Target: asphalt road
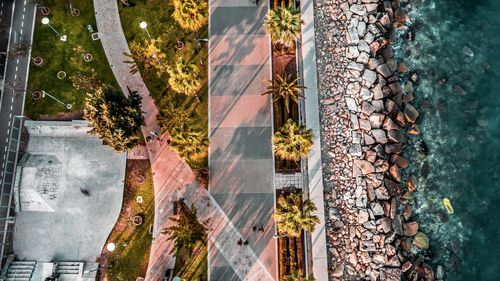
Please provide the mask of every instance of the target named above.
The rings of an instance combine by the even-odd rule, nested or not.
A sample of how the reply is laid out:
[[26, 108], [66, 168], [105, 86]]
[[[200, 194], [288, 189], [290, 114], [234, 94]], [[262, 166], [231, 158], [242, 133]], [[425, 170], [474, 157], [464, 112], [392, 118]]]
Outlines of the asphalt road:
[[[11, 199], [10, 193], [15, 165], [16, 149], [17, 145], [12, 139], [19, 139], [19, 130], [12, 129], [13, 122], [18, 125], [20, 120], [17, 116], [23, 116], [25, 92], [27, 82], [30, 59], [30, 55], [21, 57], [15, 58], [7, 56], [6, 65], [4, 75], [4, 83], [1, 84], [2, 88], [2, 94], [0, 98], [0, 161], [1, 165], [0, 176], [1, 181], [0, 206], [0, 256], [1, 258], [8, 249], [9, 245], [11, 241], [7, 241], [3, 234], [7, 232], [9, 222], [3, 219], [8, 215], [8, 211], [6, 207]], [[36, 7], [28, 0], [14, 0], [14, 10], [10, 28], [8, 30], [7, 38], [9, 38], [7, 54], [14, 48], [19, 41], [24, 40], [31, 45], [33, 36], [34, 20], [36, 16]], [[0, 0], [0, 6], [8, 7], [13, 4], [13, 0]], [[17, 91], [5, 86], [5, 83], [15, 83]], [[0, 48], [5, 44], [4, 36]], [[4, 10], [3, 13], [8, 13], [8, 10]], [[9, 150], [14, 152], [9, 153]], [[12, 7], [10, 11], [12, 14]]]
[[12, 13], [13, 4], [14, 0], [0, 0], [0, 77], [3, 77], [4, 72], [4, 68], [6, 57], [6, 51], [8, 43], [10, 25]]

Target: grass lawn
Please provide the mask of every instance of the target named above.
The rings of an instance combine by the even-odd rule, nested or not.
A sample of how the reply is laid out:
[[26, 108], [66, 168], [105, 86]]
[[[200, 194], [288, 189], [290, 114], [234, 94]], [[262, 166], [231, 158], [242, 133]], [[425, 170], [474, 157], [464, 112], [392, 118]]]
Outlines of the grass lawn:
[[[152, 236], [149, 232], [150, 227], [154, 221], [154, 191], [153, 182], [150, 165], [148, 160], [128, 160], [125, 185], [124, 199], [120, 216], [108, 239], [107, 243], [112, 242], [116, 244], [116, 248], [112, 253], [108, 253], [106, 261], [107, 267], [105, 273], [107, 280], [126, 280], [135, 281], [137, 277], [145, 277], [147, 268], [152, 240]], [[144, 219], [143, 225], [138, 226], [135, 225], [132, 220], [136, 214], [140, 214]], [[136, 202], [137, 196], [142, 196], [143, 203]]]
[[[42, 57], [44, 61], [43, 66], [36, 66], [31, 62], [28, 85], [32, 90], [44, 90], [64, 102], [73, 104], [72, 111], [81, 111], [84, 104], [85, 94], [83, 90], [78, 90], [73, 87], [70, 77], [82, 72], [89, 76], [94, 75], [103, 83], [115, 89], [119, 89], [99, 40], [93, 41], [90, 33], [87, 29], [87, 25], [91, 24], [95, 33], [97, 29], [92, 1], [84, 0], [72, 0], [73, 6], [81, 11], [79, 16], [73, 17], [66, 5], [66, 1], [44, 0], [44, 4], [51, 9], [48, 17], [52, 26], [60, 33], [68, 36], [66, 42], [61, 41], [51, 28], [40, 23], [43, 16], [38, 14], [36, 19], [32, 50], [32, 58]], [[69, 112], [63, 106], [46, 97], [35, 102], [29, 94], [26, 99], [25, 110], [27, 115], [34, 119], [43, 118]], [[83, 56], [89, 52], [93, 57], [92, 61], [85, 62]], [[57, 78], [58, 71], [66, 71], [66, 77], [62, 79]]]
[[[174, 10], [171, 1], [157, 0], [135, 0], [132, 7], [124, 7], [120, 4], [120, 16], [125, 35], [129, 44], [134, 41], [145, 45], [145, 40], [148, 40], [147, 33], [138, 26], [141, 21], [146, 21], [148, 25], [148, 31], [152, 38], [161, 38], [162, 43], [159, 47], [162, 52], [166, 54], [168, 65], [173, 65], [177, 58], [182, 55], [187, 61], [193, 59], [203, 72], [201, 74], [204, 81], [204, 86], [198, 94], [201, 102], [199, 104], [195, 98], [173, 92], [168, 86], [168, 74], [164, 73], [159, 77], [155, 70], [149, 70], [139, 65], [139, 70], [151, 94], [154, 98], [161, 111], [162, 106], [171, 102], [177, 107], [191, 108], [192, 112], [192, 118], [190, 125], [198, 127], [208, 134], [208, 99], [207, 78], [208, 74], [207, 63], [208, 54], [205, 46], [198, 46], [196, 38], [207, 38], [207, 27], [202, 28], [199, 32], [194, 32], [182, 29], [171, 16]], [[207, 158], [196, 161], [187, 161], [192, 168], [199, 168], [207, 166]], [[185, 47], [181, 50], [176, 50], [177, 41], [183, 42]]]

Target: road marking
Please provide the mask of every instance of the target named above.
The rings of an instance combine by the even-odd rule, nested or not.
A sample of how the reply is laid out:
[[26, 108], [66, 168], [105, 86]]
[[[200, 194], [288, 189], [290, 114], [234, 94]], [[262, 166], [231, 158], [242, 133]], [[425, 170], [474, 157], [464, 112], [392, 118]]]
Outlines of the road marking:
[[7, 147], [5, 147], [4, 152], [8, 151], [7, 150]]
[[[15, 101], [14, 100], [14, 96], [11, 97], [11, 102]], [[10, 123], [9, 121], [9, 125], [10, 127]]]
[[13, 105], [11, 103], [10, 110], [14, 109], [13, 108]]
[[12, 113], [10, 113], [9, 116], [10, 119], [12, 117]]
[[0, 17], [3, 13], [3, 10], [0, 11]]
[[17, 65], [19, 63], [19, 59], [17, 59], [16, 62]]
[[[8, 138], [7, 139], [6, 137], [5, 142], [8, 143]], [[5, 163], [4, 162], [4, 164], [5, 164]]]
[[18, 72], [18, 66], [16, 66], [15, 71]]
[[18, 79], [17, 78], [17, 72], [14, 77], [14, 80]]
[[24, 6], [26, 6], [27, 1], [25, 0], [24, 2]]
[[[22, 20], [21, 27], [22, 29], [24, 25], [24, 21], [23, 22]], [[24, 13], [23, 15], [23, 20], [24, 20]]]
[[4, 4], [2, 1], [1, 6], [3, 9]]
[[7, 136], [10, 132], [10, 127], [7, 132]]
[[23, 29], [21, 29], [20, 33], [22, 36], [23, 32]]
[[23, 14], [25, 12], [26, 8], [24, 6], [23, 9]]

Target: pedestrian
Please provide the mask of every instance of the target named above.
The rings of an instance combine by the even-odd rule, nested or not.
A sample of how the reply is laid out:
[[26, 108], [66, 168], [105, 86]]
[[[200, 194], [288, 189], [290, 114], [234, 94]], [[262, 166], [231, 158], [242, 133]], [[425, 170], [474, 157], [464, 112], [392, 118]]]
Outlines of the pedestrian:
[[259, 5], [259, 0], [255, 0], [256, 7], [257, 6]]
[[256, 226], [253, 226], [252, 230], [254, 231], [252, 232], [256, 232], [257, 228]]
[[241, 239], [241, 237], [237, 242], [238, 245], [241, 246], [243, 242]]
[[244, 240], [246, 241], [242, 244], [247, 245], [249, 244], [248, 240]]
[[265, 232], [264, 231], [264, 228], [265, 227], [261, 226], [258, 231], [261, 233]]

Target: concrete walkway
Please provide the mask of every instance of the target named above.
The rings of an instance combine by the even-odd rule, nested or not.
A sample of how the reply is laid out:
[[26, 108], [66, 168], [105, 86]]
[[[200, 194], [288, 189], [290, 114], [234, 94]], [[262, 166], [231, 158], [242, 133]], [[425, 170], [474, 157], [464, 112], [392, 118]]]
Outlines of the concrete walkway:
[[[274, 221], [272, 217], [275, 203], [273, 151], [271, 145], [271, 139], [273, 128], [271, 96], [260, 96], [265, 90], [266, 85], [263, 81], [271, 79], [271, 60], [270, 39], [264, 29], [264, 19], [269, 8], [266, 1], [261, 1], [259, 8], [250, 0], [212, 0], [208, 2], [210, 7], [209, 42], [209, 77], [210, 147], [209, 151], [210, 183], [209, 191], [237, 229], [243, 236], [242, 241], [248, 241], [248, 245], [238, 246], [233, 240], [224, 244], [224, 248], [234, 248], [239, 252], [249, 248], [259, 257], [251, 263], [259, 262], [267, 273], [267, 278], [255, 278], [250, 274], [244, 274], [233, 272], [236, 267], [231, 258], [220, 252], [220, 244], [216, 243], [209, 244], [209, 280], [275, 280], [277, 276], [277, 252]], [[262, 226], [264, 231], [257, 231]]]
[[[155, 190], [155, 219], [153, 235], [154, 239], [151, 251], [146, 280], [161, 280], [165, 269], [174, 267], [175, 259], [169, 253], [173, 246], [172, 242], [166, 240], [167, 236], [160, 234], [161, 230], [171, 224], [170, 218], [173, 214], [173, 202], [182, 198], [186, 200], [188, 205], [194, 204], [198, 211], [200, 222], [208, 222], [207, 226], [210, 230], [209, 243], [216, 246], [221, 255], [225, 257], [232, 269], [240, 279], [251, 280], [273, 280], [251, 247], [237, 247], [237, 240], [245, 239], [210, 194], [195, 181], [195, 177], [190, 167], [173, 152], [165, 142], [152, 141], [147, 143], [148, 152], [152, 167]], [[160, 131], [156, 120], [158, 110], [139, 73], [130, 74], [129, 65], [123, 62], [127, 59], [122, 53], [129, 53], [128, 45], [123, 33], [118, 12], [118, 1], [94, 0], [94, 8], [96, 12], [96, 21], [103, 47], [114, 74], [122, 90], [127, 94], [127, 87], [138, 91], [141, 96], [146, 124], [142, 129], [144, 135], [149, 136], [151, 131]]]
[[314, 144], [307, 159], [309, 183], [308, 188], [309, 196], [316, 206], [318, 210], [315, 214], [319, 217], [320, 223], [311, 234], [312, 250], [311, 248], [312, 260], [312, 275], [319, 281], [328, 281], [327, 253], [325, 225], [323, 181], [322, 168], [320, 126], [319, 113], [316, 58], [315, 32], [314, 25], [314, 8], [313, 4], [314, 0], [301, 0], [301, 6], [302, 20], [303, 20], [301, 45], [303, 66], [303, 79], [304, 83], [307, 87], [304, 91], [305, 97], [306, 126], [312, 130], [314, 135]]

